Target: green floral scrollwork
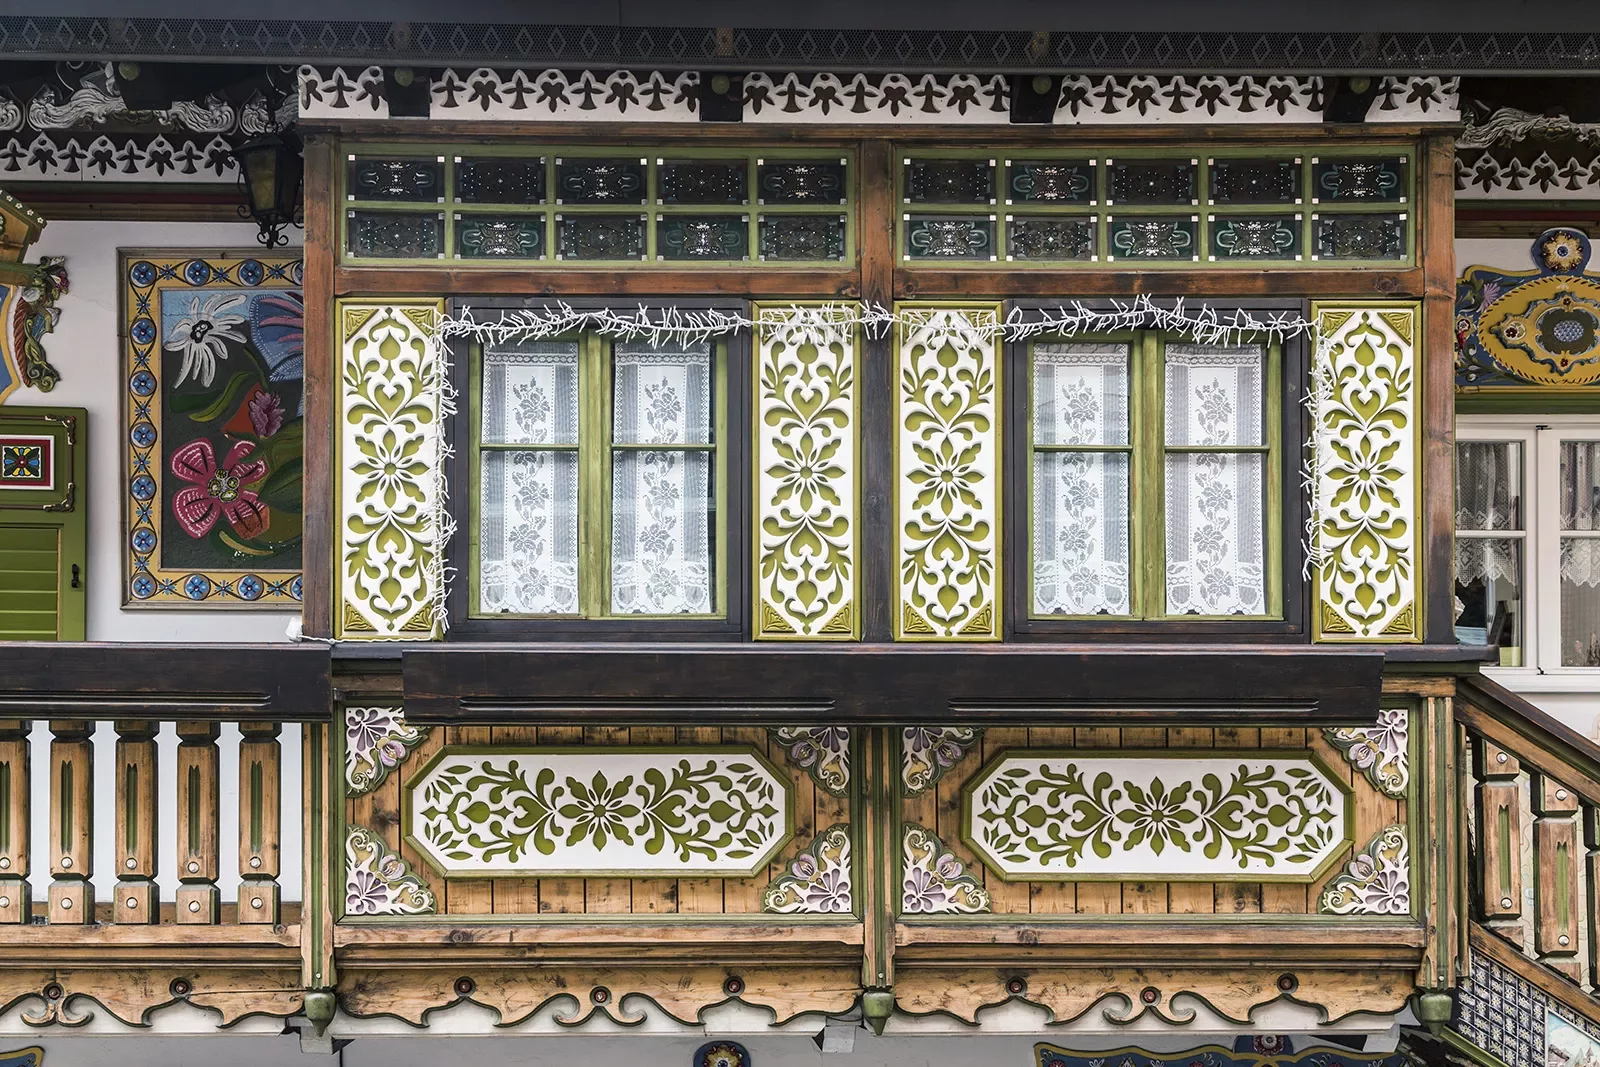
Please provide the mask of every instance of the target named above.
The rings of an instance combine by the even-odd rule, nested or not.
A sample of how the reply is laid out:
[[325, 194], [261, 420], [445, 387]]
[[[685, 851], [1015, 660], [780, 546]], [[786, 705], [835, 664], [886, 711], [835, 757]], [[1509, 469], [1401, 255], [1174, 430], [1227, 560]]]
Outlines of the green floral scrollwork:
[[1319, 900], [1320, 910], [1325, 913], [1348, 914], [1408, 915], [1411, 909], [1409, 847], [1404, 826], [1395, 825], [1384, 828], [1362, 852], [1356, 854], [1344, 872], [1329, 882]]
[[389, 851], [381, 837], [369, 828], [355, 826], [348, 829], [346, 840], [346, 888], [345, 911], [346, 915], [391, 915], [432, 913], [436, 908], [436, 895], [395, 852]]
[[821, 834], [791, 862], [787, 871], [773, 880], [763, 893], [763, 911], [788, 914], [849, 913], [853, 907], [850, 831], [846, 824], [835, 824]]

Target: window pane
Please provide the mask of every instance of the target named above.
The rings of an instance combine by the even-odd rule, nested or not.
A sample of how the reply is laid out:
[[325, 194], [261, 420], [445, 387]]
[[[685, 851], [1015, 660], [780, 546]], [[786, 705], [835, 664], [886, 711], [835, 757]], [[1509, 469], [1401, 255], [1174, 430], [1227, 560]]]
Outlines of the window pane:
[[632, 343], [617, 343], [614, 358], [614, 441], [618, 443], [669, 444], [704, 444], [712, 441], [713, 397], [711, 373], [712, 345], [708, 342], [693, 345]]
[[515, 345], [491, 347], [485, 350], [482, 389], [482, 438], [485, 443], [546, 444], [575, 444], [578, 436], [578, 344], [574, 342], [527, 342]]
[[616, 614], [709, 614], [712, 610], [712, 584], [715, 574], [715, 506], [712, 482], [715, 455], [702, 451], [630, 450], [613, 453], [612, 611]]
[[1592, 530], [1600, 528], [1596, 521], [1600, 508], [1600, 442], [1586, 441], [1562, 441], [1561, 446], [1560, 471], [1561, 530]]
[[1574, 666], [1600, 666], [1600, 538], [1562, 538], [1560, 548], [1562, 664]]
[[579, 608], [577, 578], [578, 458], [576, 452], [529, 451], [525, 452], [490, 451], [481, 454], [481, 495], [479, 609], [485, 613], [574, 614]]
[[1522, 540], [1503, 538], [1457, 538], [1455, 553], [1455, 590], [1457, 615], [1455, 625], [1456, 638], [1464, 644], [1499, 644], [1504, 648], [1520, 648], [1522, 644]]
[[1522, 446], [1520, 442], [1458, 442], [1457, 447], [1456, 494], [1456, 527], [1461, 530], [1478, 531], [1521, 530]]
[[1126, 445], [1129, 440], [1129, 346], [1125, 344], [1038, 344], [1033, 347], [1034, 379], [1033, 402], [1034, 442], [1041, 445]]
[[1126, 453], [1038, 452], [1034, 454], [1032, 555], [1033, 559], [1033, 612], [1040, 615], [1129, 615], [1129, 458]]
[[1265, 614], [1264, 521], [1263, 497], [1265, 457], [1259, 454], [1169, 454], [1166, 459], [1167, 614], [1258, 615]]
[[1166, 444], [1177, 446], [1257, 446], [1263, 443], [1264, 348], [1258, 345], [1226, 346], [1168, 345], [1165, 350]]

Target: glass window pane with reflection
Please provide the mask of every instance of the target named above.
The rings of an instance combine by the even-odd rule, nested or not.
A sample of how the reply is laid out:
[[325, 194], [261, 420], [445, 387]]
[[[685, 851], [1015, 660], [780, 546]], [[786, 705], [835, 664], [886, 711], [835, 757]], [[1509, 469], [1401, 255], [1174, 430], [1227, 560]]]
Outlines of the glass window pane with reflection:
[[1559, 492], [1560, 520], [1560, 608], [1561, 662], [1563, 666], [1600, 667], [1600, 521], [1600, 441], [1562, 441], [1560, 451]]
[[1524, 460], [1522, 443], [1465, 441], [1457, 444], [1455, 586], [1457, 639], [1464, 644], [1498, 644], [1502, 649], [1502, 665], [1521, 666], [1523, 614], [1523, 562], [1526, 531], [1523, 508]]

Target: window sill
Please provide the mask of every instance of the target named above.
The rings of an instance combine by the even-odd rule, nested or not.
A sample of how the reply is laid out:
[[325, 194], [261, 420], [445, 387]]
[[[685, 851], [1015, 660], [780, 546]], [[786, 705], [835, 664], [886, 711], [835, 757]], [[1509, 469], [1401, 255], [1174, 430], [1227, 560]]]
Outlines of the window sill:
[[1600, 694], [1600, 668], [1558, 668], [1543, 672], [1533, 667], [1510, 668], [1485, 666], [1482, 674], [1516, 693], [1568, 694], [1582, 695]]

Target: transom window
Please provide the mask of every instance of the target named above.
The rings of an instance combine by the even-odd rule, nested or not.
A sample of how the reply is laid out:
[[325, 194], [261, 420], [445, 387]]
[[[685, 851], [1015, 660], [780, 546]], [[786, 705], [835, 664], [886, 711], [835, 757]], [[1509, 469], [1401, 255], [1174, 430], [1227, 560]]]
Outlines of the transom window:
[[1277, 424], [1280, 354], [1276, 344], [1194, 345], [1143, 331], [1084, 340], [1040, 340], [1029, 345], [1031, 429], [1029, 442], [1031, 615], [1035, 617], [1265, 617], [1281, 615], [1277, 571], [1279, 457]]
[[726, 494], [724, 346], [718, 342], [652, 344], [583, 335], [561, 340], [484, 345], [473, 376], [474, 516], [472, 616], [546, 616], [583, 618], [717, 616], [725, 614], [722, 501]]

